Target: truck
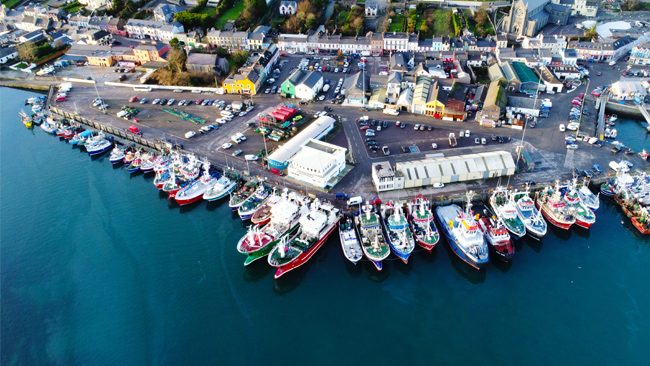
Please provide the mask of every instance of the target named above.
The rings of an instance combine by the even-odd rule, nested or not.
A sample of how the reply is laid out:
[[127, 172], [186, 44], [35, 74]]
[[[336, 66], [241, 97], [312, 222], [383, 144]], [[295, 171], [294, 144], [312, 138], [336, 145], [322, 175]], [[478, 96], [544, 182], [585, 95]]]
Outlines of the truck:
[[368, 51], [362, 51], [361, 54], [361, 56], [365, 56], [366, 57], [371, 56], [371, 53]]
[[233, 101], [231, 105], [232, 105], [233, 110], [240, 112], [243, 107], [243, 103], [240, 101]]
[[399, 115], [399, 111], [395, 110], [396, 109], [392, 109], [386, 108], [388, 109], [384, 109], [383, 112], [385, 114], [396, 116]]
[[450, 147], [455, 147], [457, 146], [457, 142], [456, 138], [455, 133], [450, 133], [449, 136], [449, 141]]

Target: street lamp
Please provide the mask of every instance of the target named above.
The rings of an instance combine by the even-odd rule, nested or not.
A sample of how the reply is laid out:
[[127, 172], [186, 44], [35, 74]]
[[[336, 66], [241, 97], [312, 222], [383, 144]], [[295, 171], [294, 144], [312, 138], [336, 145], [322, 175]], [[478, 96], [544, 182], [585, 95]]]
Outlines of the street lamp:
[[268, 155], [268, 151], [266, 141], [266, 134], [264, 129], [262, 132], [262, 133], [264, 145], [265, 152], [266, 158], [266, 164], [265, 169], [269, 169]]

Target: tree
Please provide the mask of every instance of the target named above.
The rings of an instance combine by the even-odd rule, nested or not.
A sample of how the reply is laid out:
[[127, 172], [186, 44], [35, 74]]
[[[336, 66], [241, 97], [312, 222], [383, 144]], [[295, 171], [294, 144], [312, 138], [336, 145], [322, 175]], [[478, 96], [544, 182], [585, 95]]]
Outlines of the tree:
[[339, 49], [337, 54], [337, 58], [339, 59], [343, 59], [344, 56], [342, 50]]
[[36, 45], [31, 41], [27, 41], [17, 47], [18, 55], [19, 58], [24, 61], [32, 61], [38, 59], [38, 49]]
[[184, 51], [179, 49], [171, 49], [167, 58], [168, 68], [170, 71], [174, 71], [180, 73], [184, 70], [187, 57]]
[[222, 57], [222, 58], [228, 56], [229, 53], [228, 52], [224, 47], [218, 47], [217, 46], [216, 51], [217, 56]]
[[639, 1], [637, 0], [624, 0], [621, 5], [621, 10], [626, 11], [633, 11], [638, 10], [639, 6]]
[[480, 7], [475, 17], [476, 22], [480, 24], [485, 24], [489, 22], [489, 16], [486, 10]]
[[170, 40], [169, 44], [172, 49], [181, 49], [181, 45], [179, 40], [175, 37]]
[[317, 27], [318, 23], [318, 22], [315, 15], [312, 13], [311, 13], [307, 15], [307, 18], [305, 23], [305, 27], [308, 29], [314, 29]]

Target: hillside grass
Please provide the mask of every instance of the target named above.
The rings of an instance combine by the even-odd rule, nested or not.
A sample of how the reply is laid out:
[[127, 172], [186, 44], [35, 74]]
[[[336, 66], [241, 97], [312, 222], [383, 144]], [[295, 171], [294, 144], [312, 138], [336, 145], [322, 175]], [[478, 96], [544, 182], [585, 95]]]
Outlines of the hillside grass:
[[245, 9], [245, 1], [241, 1], [236, 3], [234, 7], [227, 11], [216, 21], [215, 28], [218, 29], [222, 29], [226, 22], [230, 20], [236, 20]]

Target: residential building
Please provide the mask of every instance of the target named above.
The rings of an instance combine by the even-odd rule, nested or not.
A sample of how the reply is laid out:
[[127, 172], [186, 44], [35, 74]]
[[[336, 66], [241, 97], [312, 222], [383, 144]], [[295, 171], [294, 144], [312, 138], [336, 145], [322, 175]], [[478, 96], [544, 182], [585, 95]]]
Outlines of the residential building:
[[481, 112], [477, 116], [477, 122], [495, 122], [499, 120], [501, 115], [507, 104], [507, 94], [501, 85], [499, 79], [491, 82], [486, 95]]
[[564, 81], [573, 80], [579, 80], [582, 78], [582, 74], [575, 66], [571, 65], [566, 65], [562, 66], [546, 66], [557, 78]]
[[204, 38], [204, 42], [216, 47], [222, 47], [230, 51], [239, 50], [249, 50], [248, 41], [248, 32], [244, 32], [233, 30], [228, 31], [211, 29]]
[[5, 48], [0, 48], [0, 64], [4, 64], [11, 60], [16, 59], [14, 58], [18, 57], [18, 52], [12, 47], [9, 47]]
[[96, 30], [100, 30], [108, 31], [108, 23], [111, 18], [111, 17], [92, 16], [89, 20], [88, 24], [88, 28]]
[[377, 192], [389, 191], [391, 190], [404, 188], [404, 179], [401, 172], [396, 172], [392, 167], [389, 161], [385, 161], [377, 163], [373, 163], [372, 168], [371, 177], [374, 185]]
[[270, 27], [261, 25], [256, 27], [254, 31], [248, 35], [248, 49], [253, 50], [259, 50], [267, 48], [272, 44], [272, 40], [269, 36], [271, 29]]
[[629, 60], [631, 64], [650, 65], [650, 41], [645, 41], [645, 42], [635, 45], [632, 49]]
[[371, 0], [367, 0], [365, 4], [365, 17], [369, 17], [372, 18], [377, 17], [378, 13], [378, 5], [376, 1]]
[[171, 4], [159, 4], [153, 11], [154, 15], [154, 19], [159, 22], [164, 22], [169, 23], [174, 20], [174, 15], [179, 12], [185, 10], [179, 6]]
[[82, 36], [82, 40], [79, 41], [91, 45], [106, 45], [110, 44], [112, 39], [112, 35], [106, 31], [102, 30], [94, 30], [88, 32]]
[[371, 95], [368, 102], [368, 108], [375, 109], [385, 109], [387, 100], [386, 96], [387, 94], [387, 89], [382, 87], [372, 89]]
[[128, 34], [127, 33], [124, 29], [126, 22], [125, 20], [118, 17], [114, 17], [108, 21], [107, 28], [109, 33], [116, 35], [126, 36]]
[[531, 116], [538, 117], [540, 112], [541, 100], [526, 97], [516, 96], [508, 96], [508, 104], [506, 108], [507, 116], [514, 117], [518, 114], [522, 115], [522, 119], [526, 116]]
[[439, 36], [435, 36], [437, 37], [433, 37], [432, 42], [432, 51], [436, 52], [438, 51], [442, 51], [443, 49], [443, 37]]
[[279, 14], [282, 15], [292, 15], [296, 14], [297, 8], [297, 2], [295, 1], [281, 1], [280, 3], [279, 10]]
[[22, 43], [27, 42], [31, 42], [35, 43], [46, 39], [42, 30], [37, 30], [22, 35], [17, 39]]
[[104, 6], [107, 8], [111, 8], [113, 3], [112, 0], [78, 0], [79, 2], [80, 3], [90, 10], [95, 10], [99, 8]]
[[647, 94], [646, 86], [648, 83], [646, 79], [638, 78], [632, 79], [631, 77], [626, 79], [621, 79], [620, 81], [613, 83], [610, 89], [611, 98], [621, 101], [629, 100], [633, 100], [637, 98], [643, 99]]
[[217, 54], [190, 53], [187, 58], [186, 63], [186, 67], [187, 71], [192, 72], [215, 72], [216, 68], [217, 60]]
[[288, 177], [294, 179], [310, 184], [322, 189], [331, 188], [338, 182], [340, 174], [344, 171], [346, 166], [345, 157], [347, 149], [312, 138], [300, 146], [299, 150], [291, 157], [288, 169]]
[[80, 28], [86, 28], [89, 26], [90, 16], [84, 16], [79, 14], [75, 14], [75, 15], [70, 14], [68, 17], [68, 24], [75, 27]]
[[129, 19], [125, 25], [125, 29], [129, 36], [130, 37], [143, 39], [147, 36], [153, 40], [171, 40], [175, 34], [185, 33], [184, 26], [180, 23], [176, 21], [169, 24], [164, 22], [134, 19]]
[[543, 65], [544, 66], [539, 66], [535, 68], [536, 71], [544, 85], [547, 92], [551, 91], [559, 93], [563, 90], [564, 84], [554, 76], [553, 72], [550, 71], [548, 67]]
[[595, 17], [597, 14], [600, 2], [599, 1], [577, 0], [550, 0], [555, 4], [563, 5], [569, 7], [570, 9], [571, 16], [576, 16]]
[[614, 40], [601, 40], [601, 39], [590, 42], [582, 41], [570, 41], [566, 47], [575, 49], [577, 54], [577, 58], [588, 61], [588, 60], [601, 61], [605, 62], [613, 60], [617, 60], [632, 50], [635, 44], [639, 43], [645, 40], [646, 38], [634, 40], [631, 37], [627, 36]]
[[21, 20], [15, 23], [14, 24], [16, 28], [21, 29], [27, 32], [31, 32], [39, 30], [47, 30], [50, 26], [52, 20], [44, 14], [40, 14], [35, 16], [28, 15], [24, 15]]
[[165, 55], [169, 48], [169, 44], [159, 43], [154, 44], [141, 44], [135, 47], [133, 50], [136, 57], [141, 63], [152, 61], [166, 61]]
[[261, 80], [259, 74], [251, 67], [243, 68], [239, 73], [229, 76], [224, 80], [222, 85], [226, 93], [233, 94], [242, 94], [253, 95], [257, 93], [261, 84]]
[[425, 114], [425, 110], [432, 87], [432, 79], [428, 76], [417, 76], [415, 86], [413, 93], [411, 108], [410, 112], [416, 114]]
[[304, 100], [313, 100], [319, 93], [323, 86], [324, 80], [321, 73], [318, 71], [312, 71], [308, 72], [298, 69], [288, 78], [282, 84], [281, 88], [283, 96], [292, 98], [296, 98]]
[[128, 47], [112, 47], [100, 45], [93, 45], [73, 44], [71, 48], [66, 53], [65, 57], [76, 59], [85, 59], [90, 65], [95, 66], [111, 67], [112, 66], [126, 57], [130, 59], [135, 60], [134, 50]]
[[359, 72], [350, 77], [346, 78], [344, 82], [343, 86], [345, 90], [345, 103], [350, 105], [365, 106], [367, 102], [367, 97], [370, 89], [369, 87], [370, 83], [369, 76], [365, 73]]

